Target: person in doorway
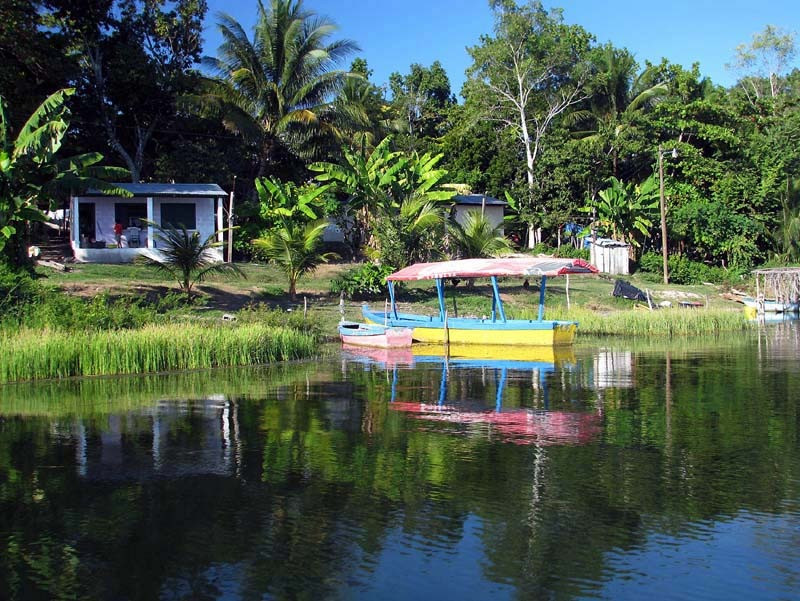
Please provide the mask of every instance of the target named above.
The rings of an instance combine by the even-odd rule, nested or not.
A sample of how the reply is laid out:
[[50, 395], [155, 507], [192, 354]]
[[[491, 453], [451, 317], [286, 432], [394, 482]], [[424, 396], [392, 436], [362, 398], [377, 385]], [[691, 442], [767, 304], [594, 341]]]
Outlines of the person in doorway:
[[117, 246], [118, 248], [122, 248], [122, 237], [123, 227], [121, 223], [115, 222], [113, 229]]

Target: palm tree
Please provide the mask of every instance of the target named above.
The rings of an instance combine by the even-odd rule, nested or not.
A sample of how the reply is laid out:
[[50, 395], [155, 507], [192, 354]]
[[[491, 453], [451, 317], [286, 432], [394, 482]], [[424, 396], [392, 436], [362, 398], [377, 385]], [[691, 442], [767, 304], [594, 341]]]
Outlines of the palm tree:
[[143, 258], [145, 264], [167, 274], [178, 282], [180, 289], [187, 295], [187, 302], [192, 303], [192, 290], [195, 284], [204, 280], [209, 274], [224, 273], [234, 274], [243, 278], [247, 277], [236, 264], [218, 262], [210, 250], [223, 244], [217, 240], [218, 231], [202, 241], [197, 231], [190, 232], [183, 226], [176, 227], [162, 226], [152, 222], [145, 222], [155, 229], [155, 237], [159, 242], [160, 258], [148, 257]]
[[454, 221], [454, 226], [448, 233], [454, 250], [459, 258], [487, 258], [510, 252], [512, 249], [510, 244], [501, 233], [502, 229], [501, 225], [495, 226], [481, 212], [471, 211], [465, 214], [462, 225]]
[[301, 223], [284, 220], [276, 228], [266, 233], [263, 237], [253, 240], [252, 244], [264, 258], [280, 267], [288, 278], [290, 299], [296, 300], [296, 284], [299, 277], [316, 269], [319, 265], [338, 256], [333, 253], [321, 252], [322, 235], [329, 222], [325, 220], [319, 220], [307, 223]]
[[342, 135], [335, 125], [338, 112], [334, 99], [346, 80], [360, 77], [334, 68], [358, 47], [350, 40], [326, 41], [336, 28], [332, 22], [304, 9], [302, 0], [271, 0], [268, 8], [259, 1], [257, 21], [252, 42], [238, 22], [230, 16], [220, 15], [218, 24], [223, 40], [216, 58], [206, 57], [203, 62], [216, 76], [205, 80], [206, 92], [186, 99], [207, 115], [220, 117], [225, 127], [253, 145], [258, 155], [258, 177], [262, 176], [283, 150], [287, 150], [304, 159], [312, 159], [319, 151], [320, 134]]
[[594, 147], [612, 157], [612, 176], [619, 177], [619, 155], [622, 144], [636, 132], [634, 116], [665, 97], [670, 90], [664, 81], [649, 85], [653, 77], [654, 67], [636, 75], [637, 65], [632, 55], [626, 50], [620, 50], [608, 44], [598, 50], [593, 62], [596, 73], [588, 109], [574, 111], [569, 118], [570, 123], [584, 123], [589, 127], [575, 134], [584, 144]]

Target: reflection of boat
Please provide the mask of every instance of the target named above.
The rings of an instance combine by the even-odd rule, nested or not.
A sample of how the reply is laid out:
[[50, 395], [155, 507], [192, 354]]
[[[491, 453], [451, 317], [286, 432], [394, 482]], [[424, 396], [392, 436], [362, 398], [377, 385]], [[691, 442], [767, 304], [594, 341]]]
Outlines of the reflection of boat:
[[343, 353], [343, 357], [351, 361], [367, 364], [373, 363], [383, 367], [395, 367], [398, 365], [412, 365], [414, 362], [414, 357], [410, 349], [387, 349], [369, 348], [344, 344], [342, 347]]
[[376, 324], [367, 324], [351, 322], [341, 322], [338, 327], [341, 340], [344, 344], [380, 348], [399, 348], [410, 347], [412, 343], [412, 330], [408, 328], [389, 327]]
[[557, 444], [584, 444], [590, 442], [602, 431], [602, 415], [597, 412], [576, 412], [517, 409], [504, 411], [488, 410], [460, 410], [457, 406], [420, 403], [411, 403], [395, 402], [390, 407], [395, 410], [406, 412], [421, 420], [465, 424], [487, 424], [506, 441], [518, 444], [552, 445]]
[[[392, 370], [390, 409], [406, 413], [417, 420], [461, 424], [487, 424], [501, 439], [518, 444], [582, 444], [590, 441], [601, 431], [602, 415], [600, 411], [549, 411], [548, 375], [553, 373], [557, 366], [569, 367], [576, 361], [571, 348], [547, 347], [501, 347], [493, 345], [450, 345], [447, 354], [441, 345], [414, 345], [411, 350], [386, 350], [355, 348], [347, 349], [343, 357], [363, 363], [374, 363]], [[452, 401], [448, 399], [448, 387], [458, 370], [481, 369], [495, 382], [496, 389], [493, 409], [472, 401]], [[441, 366], [441, 377], [436, 400], [408, 402], [402, 398], [415, 387], [401, 387], [398, 366], [411, 367], [419, 365]], [[518, 408], [504, 409], [503, 404], [509, 372], [529, 372], [534, 378], [525, 378], [526, 386], [534, 385], [542, 394], [543, 409]]]
[[445, 352], [443, 345], [425, 344], [417, 344], [412, 347], [413, 357], [418, 361], [425, 361], [427, 357], [439, 361], [443, 361], [446, 353], [450, 365], [486, 367], [508, 367], [514, 369], [527, 369], [548, 366], [552, 369], [557, 364], [575, 364], [574, 352], [571, 346], [510, 346], [506, 347], [495, 345], [465, 344], [450, 344]]
[[[763, 311], [770, 313], [797, 313], [800, 309], [800, 302], [782, 302], [775, 300], [766, 299], [762, 301], [763, 303]], [[745, 306], [749, 310], [758, 312], [759, 300], [749, 297], [745, 297], [740, 300]]]
[[[598, 268], [580, 259], [563, 259], [526, 257], [501, 259], [470, 259], [412, 265], [387, 277], [391, 305], [388, 313], [373, 311], [365, 304], [361, 310], [367, 322], [413, 328], [414, 341], [436, 343], [516, 345], [557, 345], [573, 343], [577, 322], [544, 320], [544, 301], [547, 276], [596, 273]], [[490, 278], [493, 292], [491, 316], [483, 318], [448, 318], [444, 299], [445, 280], [450, 278], [468, 279], [475, 278]], [[541, 276], [538, 318], [534, 320], [507, 319], [498, 287], [497, 277], [523, 277]], [[398, 313], [395, 300], [394, 281], [435, 280], [439, 303], [439, 315], [435, 317], [408, 313]]]

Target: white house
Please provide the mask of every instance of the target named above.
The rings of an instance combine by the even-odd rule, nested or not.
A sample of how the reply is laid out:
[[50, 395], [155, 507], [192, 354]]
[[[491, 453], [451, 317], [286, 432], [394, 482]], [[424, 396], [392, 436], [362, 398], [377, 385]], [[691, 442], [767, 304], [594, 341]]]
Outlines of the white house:
[[[154, 237], [153, 226], [147, 226], [144, 220], [165, 226], [183, 225], [190, 231], [197, 231], [203, 240], [223, 228], [223, 201], [228, 194], [216, 184], [182, 184], [120, 183], [115, 185], [132, 193], [130, 198], [110, 196], [94, 189], [72, 198], [70, 239], [76, 262], [119, 263], [131, 262], [139, 255], [158, 256], [158, 240]], [[121, 244], [117, 244], [114, 229], [116, 222], [122, 225]], [[215, 248], [211, 250], [217, 259], [223, 261], [222, 248]], [[220, 232], [219, 241], [223, 238]]]

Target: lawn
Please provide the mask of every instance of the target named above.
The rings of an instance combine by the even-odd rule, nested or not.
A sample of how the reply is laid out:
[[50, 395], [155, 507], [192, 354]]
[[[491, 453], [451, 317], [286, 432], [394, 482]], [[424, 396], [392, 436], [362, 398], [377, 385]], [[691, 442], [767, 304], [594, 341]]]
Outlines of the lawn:
[[[212, 276], [200, 286], [201, 299], [188, 313], [204, 319], [220, 319], [223, 313], [232, 313], [258, 303], [293, 311], [302, 310], [304, 296], [308, 304], [308, 318], [333, 335], [340, 316], [338, 296], [329, 293], [331, 280], [354, 265], [349, 263], [336, 263], [325, 265], [298, 281], [298, 302], [290, 303], [286, 294], [287, 287], [284, 275], [275, 266], [252, 263], [240, 263], [247, 279], [239, 279], [226, 276]], [[129, 294], [162, 295], [171, 290], [177, 290], [177, 285], [160, 273], [141, 265], [116, 265], [80, 264], [64, 273], [42, 268], [37, 271], [45, 281], [73, 294], [91, 296], [104, 292], [121, 296]], [[601, 316], [644, 308], [645, 304], [612, 297], [615, 277], [602, 276], [571, 276], [569, 288], [570, 303], [574, 313], [581, 315], [585, 323], [587, 311]], [[724, 288], [710, 285], [690, 286], [666, 285], [649, 281], [636, 274], [625, 278], [640, 289], [649, 290], [655, 303], [668, 300], [675, 306], [680, 299], [706, 304], [713, 310], [740, 311], [741, 305], [721, 297]], [[454, 287], [448, 282], [446, 295], [448, 310], [462, 315], [481, 316], [491, 312], [491, 288], [488, 282], [479, 280], [470, 288], [463, 281]], [[501, 292], [508, 318], [535, 316], [539, 298], [538, 280], [532, 277], [526, 289], [521, 278], [509, 278], [501, 282]], [[414, 282], [404, 286], [398, 297], [400, 309], [435, 314], [438, 310], [438, 302], [432, 282]], [[565, 277], [548, 280], [545, 317], [570, 317], [566, 310]], [[347, 319], [360, 320], [360, 301], [347, 300], [345, 314]], [[381, 297], [370, 301], [374, 305], [381, 306], [385, 300]], [[676, 313], [676, 319], [681, 320], [681, 313]]]

